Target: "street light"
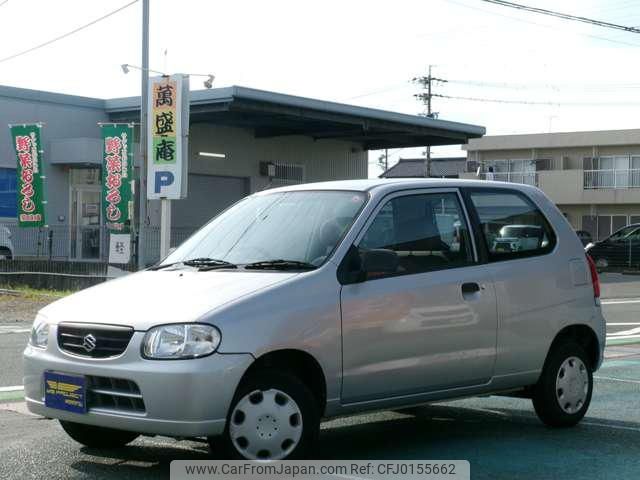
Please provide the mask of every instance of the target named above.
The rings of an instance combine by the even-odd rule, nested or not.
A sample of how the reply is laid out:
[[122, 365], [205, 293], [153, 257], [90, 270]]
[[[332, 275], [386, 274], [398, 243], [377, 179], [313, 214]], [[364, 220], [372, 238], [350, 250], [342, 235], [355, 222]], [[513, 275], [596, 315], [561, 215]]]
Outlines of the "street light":
[[[124, 63], [120, 66], [124, 74], [128, 74], [130, 71], [130, 69], [134, 69], [154, 73], [159, 75], [168, 76], [167, 74], [162, 72], [150, 69], [145, 69], [138, 66]], [[203, 83], [206, 89], [210, 89], [213, 87], [213, 83], [215, 76], [211, 74], [186, 74], [192, 77], [207, 77]]]
[[121, 65], [121, 68], [124, 74], [128, 74], [130, 71], [130, 69], [135, 69], [144, 72], [149, 72], [154, 73], [160, 75], [166, 76], [166, 74], [162, 72], [150, 69], [146, 69], [135, 65], [127, 64], [126, 63]]

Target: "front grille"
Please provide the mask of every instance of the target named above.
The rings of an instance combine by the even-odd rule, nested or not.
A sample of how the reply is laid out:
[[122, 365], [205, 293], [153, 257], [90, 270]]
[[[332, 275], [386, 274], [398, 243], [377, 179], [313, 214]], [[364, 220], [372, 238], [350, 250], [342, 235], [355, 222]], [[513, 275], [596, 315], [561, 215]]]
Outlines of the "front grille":
[[139, 388], [137, 384], [130, 380], [106, 377], [91, 376], [87, 376], [87, 408], [90, 410], [104, 410], [117, 411], [127, 413], [143, 414], [146, 412], [144, 402]]
[[133, 328], [120, 326], [96, 324], [66, 323], [60, 323], [58, 327], [57, 339], [59, 348], [64, 351], [76, 355], [93, 358], [107, 358], [117, 356], [124, 352], [134, 332]]

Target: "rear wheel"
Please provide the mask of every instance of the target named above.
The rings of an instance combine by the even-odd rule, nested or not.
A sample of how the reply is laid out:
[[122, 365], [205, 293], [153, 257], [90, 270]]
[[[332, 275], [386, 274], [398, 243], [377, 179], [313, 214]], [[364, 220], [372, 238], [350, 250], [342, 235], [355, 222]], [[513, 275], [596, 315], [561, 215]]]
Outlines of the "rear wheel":
[[593, 387], [593, 378], [592, 369], [586, 353], [583, 347], [574, 341], [570, 341], [556, 347], [549, 354], [544, 366], [542, 374], [534, 390], [532, 399], [535, 410], [541, 421], [552, 427], [568, 427], [576, 424], [585, 416], [590, 404]]
[[122, 447], [136, 439], [139, 435], [138, 433], [88, 425], [65, 421], [60, 420], [60, 423], [65, 432], [74, 440], [79, 443], [88, 447], [97, 448], [113, 448]]
[[12, 258], [12, 253], [9, 249], [4, 247], [0, 247], [0, 260], [7, 259], [7, 260], [11, 260]]
[[292, 374], [275, 370], [262, 370], [253, 374], [244, 381], [238, 389], [231, 407], [222, 441], [224, 445], [224, 453], [231, 458], [269, 460], [303, 458], [310, 453], [313, 445], [317, 440], [320, 421], [317, 404], [313, 395], [303, 382]]

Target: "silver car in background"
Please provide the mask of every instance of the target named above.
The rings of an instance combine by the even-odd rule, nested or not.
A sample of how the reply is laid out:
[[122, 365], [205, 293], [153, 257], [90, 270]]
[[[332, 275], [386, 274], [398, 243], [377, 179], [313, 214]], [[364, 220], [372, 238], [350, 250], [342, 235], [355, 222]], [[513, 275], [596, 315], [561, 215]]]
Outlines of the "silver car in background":
[[[602, 362], [606, 329], [599, 305], [599, 282], [595, 268], [563, 214], [535, 187], [498, 182], [410, 179], [404, 180], [357, 180], [293, 186], [261, 192], [245, 198], [216, 217], [155, 267], [77, 293], [43, 308], [35, 320], [29, 346], [24, 350], [26, 402], [32, 412], [59, 420], [70, 437], [87, 446], [114, 447], [125, 445], [141, 434], [207, 438], [228, 457], [252, 459], [302, 458], [312, 454], [321, 419], [371, 410], [392, 409], [475, 395], [502, 394], [530, 397], [538, 417], [549, 426], [564, 427], [579, 423], [590, 405], [594, 373]], [[518, 250], [495, 248], [501, 231], [510, 238], [525, 230], [541, 234], [517, 240]]]

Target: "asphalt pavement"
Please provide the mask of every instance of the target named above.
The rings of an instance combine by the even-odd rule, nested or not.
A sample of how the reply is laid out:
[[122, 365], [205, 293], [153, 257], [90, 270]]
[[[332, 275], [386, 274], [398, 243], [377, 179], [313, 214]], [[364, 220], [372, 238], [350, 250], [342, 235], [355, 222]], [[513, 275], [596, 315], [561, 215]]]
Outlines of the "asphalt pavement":
[[[640, 477], [640, 413], [638, 400], [640, 392], [640, 299], [611, 298], [603, 301], [603, 310], [607, 321], [608, 345], [605, 364], [596, 374], [593, 400], [588, 414], [578, 427], [562, 430], [548, 429], [538, 421], [529, 400], [500, 397], [473, 398], [423, 407], [406, 412], [385, 412], [343, 418], [324, 423], [316, 457], [331, 459], [466, 459], [471, 462], [472, 479], [530, 479], [535, 478], [628, 479]], [[168, 463], [175, 459], [208, 459], [210, 454], [206, 444], [193, 441], [179, 441], [162, 437], [142, 437], [126, 448], [109, 451], [83, 448], [67, 437], [56, 422], [30, 415], [26, 412], [19, 388], [22, 374], [20, 356], [28, 337], [28, 323], [0, 324], [0, 479], [40, 478], [74, 478], [135, 479], [168, 478]]]

